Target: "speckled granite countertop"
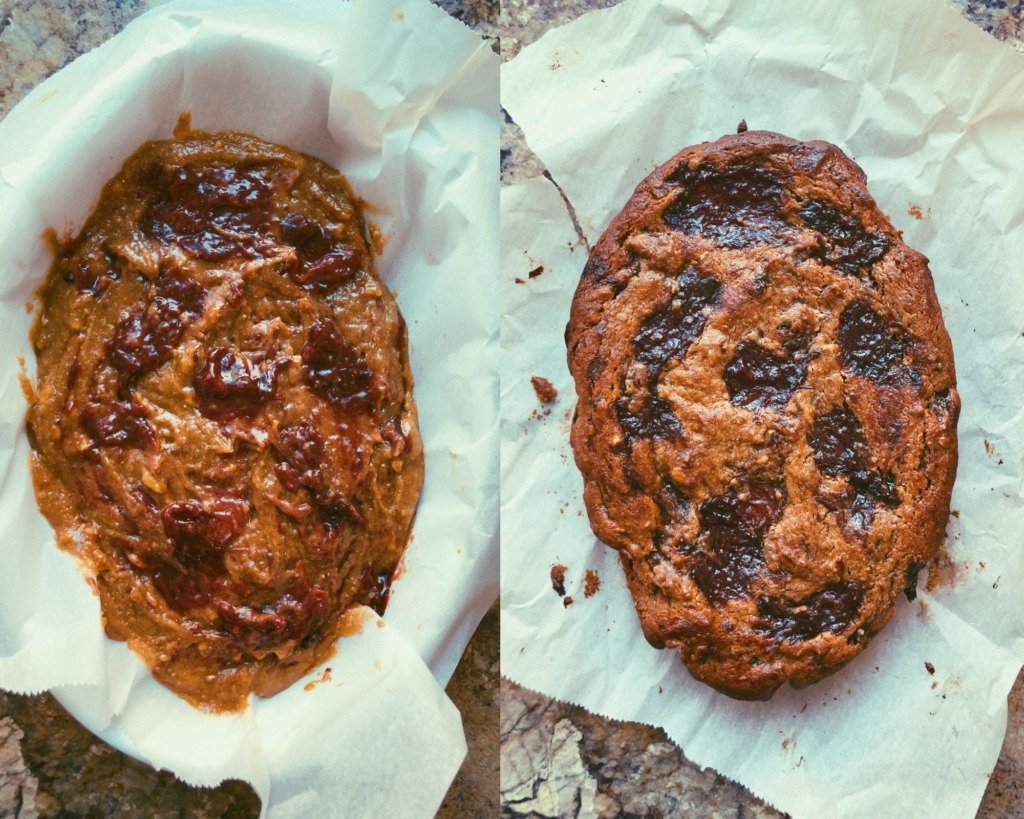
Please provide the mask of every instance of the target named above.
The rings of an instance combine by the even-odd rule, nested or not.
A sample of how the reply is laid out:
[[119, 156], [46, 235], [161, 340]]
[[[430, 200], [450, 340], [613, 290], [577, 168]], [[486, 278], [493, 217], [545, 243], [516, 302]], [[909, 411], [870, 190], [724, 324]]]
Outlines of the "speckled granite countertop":
[[[256, 817], [260, 802], [248, 784], [231, 780], [212, 790], [189, 787], [167, 772], [158, 772], [123, 755], [96, 738], [74, 720], [49, 694], [27, 697], [0, 692], [0, 817], [31, 819], [35, 817]], [[4, 116], [31, 88], [70, 61], [117, 33], [133, 18], [164, 0], [0, 0], [0, 117]], [[468, 756], [438, 815], [444, 818], [498, 815], [498, 612], [495, 604], [478, 628], [446, 690], [461, 712], [469, 746]], [[496, 44], [499, 0], [433, 0], [437, 4]]]
[[[594, 816], [779, 817], [778, 813], [741, 786], [690, 762], [662, 731], [646, 725], [609, 720], [503, 681], [500, 692], [502, 817], [590, 817]], [[1010, 694], [1008, 732], [978, 814], [985, 819], [1024, 815], [1024, 672]], [[503, 0], [499, 31], [502, 61], [507, 61], [550, 29], [591, 10], [617, 5], [622, 0]], [[1024, 0], [947, 0], [970, 20], [1024, 53]], [[502, 182], [506, 185], [544, 173], [544, 165], [529, 151], [519, 128], [506, 117], [502, 137]]]

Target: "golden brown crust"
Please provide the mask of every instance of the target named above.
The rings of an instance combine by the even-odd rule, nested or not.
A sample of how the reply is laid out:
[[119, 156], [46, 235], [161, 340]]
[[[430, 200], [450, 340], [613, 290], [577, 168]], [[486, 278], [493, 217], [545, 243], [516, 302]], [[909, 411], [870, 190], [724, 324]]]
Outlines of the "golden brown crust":
[[594, 247], [577, 288], [566, 333], [569, 364], [579, 397], [570, 441], [585, 482], [584, 498], [595, 534], [620, 554], [645, 635], [654, 646], [678, 648], [693, 676], [736, 698], [764, 698], [787, 680], [802, 686], [824, 677], [854, 657], [891, 618], [898, 597], [942, 544], [956, 467], [956, 421], [959, 409], [952, 353], [925, 257], [907, 247], [867, 191], [864, 172], [833, 145], [749, 131], [685, 149], [646, 178]]
[[382, 609], [388, 585], [405, 549], [422, 481], [423, 466], [403, 319], [392, 296], [374, 270], [361, 212], [343, 177], [320, 161], [241, 133], [208, 134], [181, 128], [172, 140], [145, 144], [108, 184], [80, 235], [61, 248], [40, 295], [41, 310], [32, 336], [39, 366], [27, 420], [39, 506], [55, 527], [59, 545], [79, 557], [96, 580], [107, 632], [140, 653], [159, 680], [195, 704], [223, 710], [242, 707], [250, 691], [267, 696], [289, 685], [329, 654], [349, 610], [363, 602]]

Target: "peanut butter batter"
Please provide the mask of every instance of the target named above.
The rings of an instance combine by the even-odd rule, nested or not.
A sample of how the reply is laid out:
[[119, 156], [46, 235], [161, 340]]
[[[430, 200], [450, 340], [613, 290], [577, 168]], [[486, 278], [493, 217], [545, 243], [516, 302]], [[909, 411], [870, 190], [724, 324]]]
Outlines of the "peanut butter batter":
[[109, 183], [79, 236], [61, 246], [40, 295], [41, 307], [32, 336], [39, 368], [27, 419], [37, 500], [56, 531], [59, 546], [79, 558], [99, 592], [106, 631], [138, 651], [160, 681], [195, 705], [217, 710], [242, 709], [250, 691], [266, 697], [288, 686], [331, 653], [346, 611], [362, 603], [383, 610], [389, 584], [406, 546], [424, 473], [404, 323], [395, 300], [374, 271], [362, 214], [344, 178], [321, 161], [243, 133], [191, 131], [184, 117], [173, 139], [144, 144]]

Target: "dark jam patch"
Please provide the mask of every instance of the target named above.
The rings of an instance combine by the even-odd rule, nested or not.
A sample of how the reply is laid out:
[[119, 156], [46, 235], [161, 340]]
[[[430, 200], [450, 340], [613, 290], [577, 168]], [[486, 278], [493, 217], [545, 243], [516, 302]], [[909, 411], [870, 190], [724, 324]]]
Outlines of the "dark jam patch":
[[299, 213], [288, 213], [281, 219], [281, 233], [284, 240], [296, 248], [297, 262], [288, 276], [299, 285], [309, 290], [324, 291], [349, 279], [360, 270], [364, 262], [362, 250], [336, 241], [328, 229]]
[[145, 408], [137, 402], [123, 401], [114, 401], [106, 404], [87, 404], [82, 412], [81, 421], [83, 429], [97, 446], [121, 449], [143, 449], [151, 447], [155, 442], [155, 432], [146, 417]]
[[269, 361], [258, 363], [248, 356], [222, 347], [214, 347], [209, 350], [203, 366], [195, 376], [193, 382], [200, 411], [208, 417], [220, 420], [226, 420], [241, 416], [251, 418], [272, 398], [278, 371], [283, 362]]
[[306, 381], [313, 391], [340, 409], [350, 412], [372, 413], [375, 409], [376, 397], [373, 374], [362, 357], [339, 332], [333, 321], [322, 317], [311, 325], [301, 353]]
[[278, 461], [275, 465], [275, 474], [285, 487], [294, 492], [307, 490], [317, 509], [320, 523], [328, 530], [336, 530], [347, 524], [366, 525], [366, 519], [358, 505], [349, 498], [329, 489], [321, 471], [324, 454], [324, 442], [315, 428], [305, 423], [280, 429], [271, 449]]
[[803, 382], [806, 375], [806, 366], [802, 361], [772, 352], [756, 342], [744, 341], [737, 346], [735, 354], [724, 370], [723, 376], [732, 404], [749, 408], [784, 407], [793, 393]]
[[668, 180], [684, 188], [663, 213], [663, 220], [671, 229], [690, 235], [700, 235], [713, 241], [723, 248], [737, 249], [759, 244], [775, 245], [781, 243], [792, 228], [781, 215], [784, 188], [780, 180], [765, 168], [741, 163], [721, 168], [706, 164], [694, 170], [685, 165], [669, 176]]
[[204, 503], [194, 499], [174, 502], [165, 507], [160, 514], [163, 529], [173, 546], [172, 559], [168, 560], [153, 573], [152, 579], [156, 588], [171, 608], [182, 614], [207, 604], [234, 589], [234, 583], [226, 573], [224, 563], [224, 549], [244, 531], [250, 509], [246, 502], [234, 499], [225, 498]]
[[266, 172], [256, 168], [248, 169], [212, 165], [203, 167], [182, 167], [170, 169], [154, 181], [164, 189], [149, 204], [141, 224], [144, 234], [165, 244], [175, 244], [194, 257], [207, 261], [220, 262], [237, 258], [253, 258], [272, 244], [274, 209], [273, 189]]
[[187, 323], [192, 320], [201, 312], [204, 296], [204, 288], [193, 280], [163, 275], [157, 282], [152, 299], [145, 305], [133, 308], [121, 316], [116, 326], [113, 337], [106, 344], [107, 361], [127, 379], [136, 378], [157, 367], [180, 341]]
[[384, 439], [391, 445], [392, 457], [397, 458], [401, 457], [408, 449], [409, 439], [403, 430], [401, 419], [396, 416], [381, 427], [381, 433]]
[[857, 617], [864, 595], [862, 585], [851, 581], [838, 581], [803, 600], [795, 602], [781, 598], [762, 597], [758, 601], [758, 612], [761, 618], [755, 627], [758, 632], [778, 641], [800, 642], [812, 639], [824, 633], [841, 633], [851, 626]]
[[565, 576], [567, 567], [561, 564], [553, 564], [550, 570], [550, 578], [553, 590], [561, 597], [564, 597], [566, 593], [565, 585]]
[[168, 604], [170, 608], [180, 614], [186, 614], [191, 611], [208, 605], [213, 601], [231, 592], [234, 588], [233, 582], [222, 569], [214, 566], [203, 566], [185, 571], [171, 564], [166, 564], [152, 573], [151, 579], [155, 588]]
[[682, 550], [690, 556], [688, 572], [709, 603], [718, 604], [747, 596], [753, 583], [764, 571], [763, 542], [771, 526], [780, 519], [785, 503], [785, 492], [781, 485], [756, 483], [744, 488], [733, 487], [723, 494], [709, 498], [701, 505], [699, 516], [701, 529], [697, 545], [685, 545]]
[[898, 385], [906, 382], [911, 373], [903, 360], [910, 342], [906, 330], [894, 322], [888, 322], [863, 301], [854, 301], [841, 312], [838, 337], [842, 365], [852, 373], [869, 378], [882, 385]]
[[869, 267], [884, 256], [889, 246], [889, 241], [885, 234], [867, 232], [858, 218], [842, 213], [829, 203], [817, 199], [805, 203], [800, 212], [801, 219], [807, 226], [821, 235], [822, 239], [818, 254], [822, 261], [847, 275], [869, 274]]
[[647, 317], [632, 340], [636, 360], [646, 368], [648, 381], [647, 391], [619, 397], [616, 408], [621, 427], [628, 438], [645, 438], [664, 439], [678, 437], [683, 433], [682, 426], [667, 402], [656, 395], [657, 382], [661, 372], [671, 361], [681, 359], [689, 347], [702, 333], [707, 321], [709, 309], [717, 303], [721, 289], [721, 282], [687, 267], [676, 277], [677, 289], [668, 307]]
[[119, 278], [119, 273], [115, 265], [113, 257], [108, 252], [89, 253], [79, 258], [76, 264], [64, 268], [64, 280], [79, 290], [99, 296], [114, 281]]
[[318, 586], [297, 579], [291, 589], [273, 602], [260, 607], [236, 606], [222, 600], [215, 602], [219, 627], [238, 644], [251, 651], [262, 651], [285, 643], [301, 641], [326, 609], [329, 598], [328, 593]]
[[892, 509], [900, 504], [899, 497], [893, 476], [889, 473], [881, 473], [871, 468], [872, 454], [858, 419], [848, 408], [842, 407], [815, 419], [808, 434], [808, 443], [814, 454], [814, 460], [820, 472], [827, 477], [848, 479], [849, 489], [839, 500], [846, 508], [834, 508], [835, 504], [827, 504], [836, 511], [846, 515], [848, 523], [857, 529], [863, 530], [869, 526], [878, 502]]
[[275, 466], [275, 474], [284, 486], [292, 491], [309, 490], [314, 493], [320, 492], [324, 484], [321, 472], [321, 465], [323, 458], [323, 442], [315, 428], [305, 422], [297, 425], [280, 429], [276, 440], [272, 445], [272, 449], [278, 460]]
[[920, 562], [912, 562], [906, 570], [904, 592], [907, 600], [913, 602], [917, 596], [917, 587], [919, 574], [927, 565]]
[[383, 615], [388, 604], [391, 591], [392, 579], [390, 571], [376, 572], [368, 568], [363, 577], [363, 592], [361, 598], [362, 602], [371, 608], [379, 615]]
[[166, 506], [161, 513], [161, 520], [165, 534], [173, 543], [175, 560], [183, 567], [223, 566], [225, 548], [241, 534], [247, 523], [249, 512], [249, 503], [240, 500], [226, 498], [204, 502], [194, 499], [174, 502]]
[[365, 526], [367, 522], [366, 518], [357, 504], [352, 499], [342, 494], [330, 491], [321, 493], [316, 496], [317, 503], [323, 525], [329, 530], [336, 530], [351, 524]]

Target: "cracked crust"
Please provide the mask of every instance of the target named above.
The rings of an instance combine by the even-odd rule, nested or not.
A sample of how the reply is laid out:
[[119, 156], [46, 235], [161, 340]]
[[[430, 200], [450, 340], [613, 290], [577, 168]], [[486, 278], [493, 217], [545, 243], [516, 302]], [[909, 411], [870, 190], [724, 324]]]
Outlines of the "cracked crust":
[[787, 680], [796, 686], [811, 684], [846, 664], [891, 619], [900, 592], [912, 595], [918, 571], [935, 555], [943, 539], [956, 467], [956, 422], [959, 410], [952, 353], [925, 256], [909, 248], [870, 196], [862, 170], [833, 145], [750, 131], [684, 149], [645, 179], [594, 247], [577, 288], [565, 337], [579, 400], [571, 438], [593, 532], [619, 552], [645, 635], [654, 647], [677, 648], [692, 675], [734, 698], [765, 698]]

